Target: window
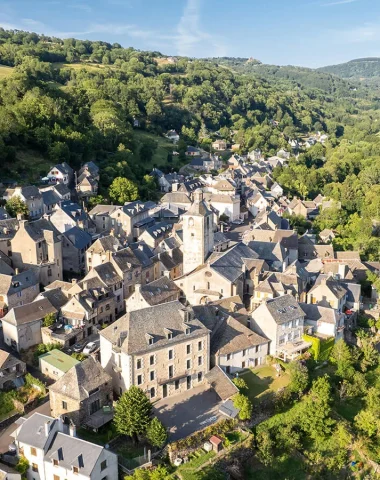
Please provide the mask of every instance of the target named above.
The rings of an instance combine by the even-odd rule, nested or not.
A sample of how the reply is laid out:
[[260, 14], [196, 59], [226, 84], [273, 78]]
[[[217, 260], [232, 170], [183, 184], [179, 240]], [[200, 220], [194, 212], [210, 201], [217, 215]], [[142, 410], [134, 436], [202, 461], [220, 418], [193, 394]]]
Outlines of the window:
[[57, 459], [53, 459], [53, 464], [54, 466], [58, 466], [59, 463]]
[[102, 463], [101, 461], [101, 467], [100, 465], [101, 471], [102, 471], [107, 468], [107, 462], [105, 459]]
[[54, 474], [53, 476], [53, 480], [60, 480], [60, 477], [59, 476]]
[[227, 354], [227, 360], [228, 362], [231, 358], [231, 354]]
[[169, 366], [168, 370], [169, 378], [172, 378], [173, 376], [173, 366]]
[[171, 360], [173, 359], [173, 350], [169, 350], [168, 353], [168, 359]]
[[189, 358], [186, 362], [186, 368], [189, 369], [191, 368], [191, 361]]
[[243, 349], [242, 354], [242, 356], [245, 356], [246, 355], [246, 351], [247, 350]]
[[142, 360], [140, 359], [138, 359], [136, 363], [136, 367], [137, 369], [141, 369], [142, 367]]
[[105, 310], [107, 310], [105, 311], [110, 310], [110, 304], [107, 304]]
[[190, 328], [186, 328], [185, 334], [188, 335], [190, 335], [191, 331], [191, 329]]
[[155, 361], [155, 359], [154, 355], [151, 355], [150, 358], [150, 365], [154, 365]]
[[62, 401], [62, 409], [67, 410], [67, 402], [66, 401]]
[[201, 351], [203, 347], [202, 342], [203, 341], [199, 341], [198, 344], [198, 351]]
[[21, 292], [17, 292], [17, 297], [21, 297], [22, 296], [22, 292], [20, 291]]
[[32, 463], [32, 471], [34, 472], [38, 472], [38, 465], [34, 463]]
[[186, 352], [188, 356], [191, 352], [191, 346], [189, 343], [186, 347]]
[[142, 375], [138, 375], [137, 378], [137, 384], [140, 385], [142, 384]]
[[202, 372], [199, 372], [198, 375], [198, 382], [201, 382], [203, 377], [203, 376]]
[[37, 456], [37, 453], [36, 448], [32, 447], [31, 446], [30, 451], [31, 455], [36, 456]]
[[150, 397], [153, 398], [154, 398], [156, 394], [155, 392], [155, 388], [153, 386], [150, 390]]
[[242, 368], [244, 369], [246, 367], [246, 363], [244, 360], [242, 363]]
[[226, 368], [226, 373], [229, 374], [230, 374], [231, 368], [232, 367], [228, 366]]
[[151, 345], [153, 345], [154, 341], [154, 339], [153, 338], [149, 338], [148, 344]]
[[150, 373], [150, 379], [152, 382], [155, 378], [155, 373], [156, 372], [152, 371]]
[[200, 356], [198, 358], [198, 366], [201, 366], [203, 363], [203, 358], [204, 357]]
[[178, 390], [180, 385], [180, 381], [178, 380], [176, 380], [175, 383], [175, 390]]

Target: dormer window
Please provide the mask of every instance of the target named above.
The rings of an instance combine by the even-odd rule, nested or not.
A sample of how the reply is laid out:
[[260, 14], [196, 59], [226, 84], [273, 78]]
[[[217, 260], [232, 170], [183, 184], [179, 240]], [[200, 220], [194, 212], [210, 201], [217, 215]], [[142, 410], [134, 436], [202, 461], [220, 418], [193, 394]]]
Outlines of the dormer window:
[[153, 335], [147, 334], [145, 335], [147, 340], [148, 345], [153, 345], [154, 343], [154, 339]]
[[173, 334], [172, 330], [166, 328], [164, 329], [166, 336], [166, 338], [169, 340], [173, 338]]
[[185, 330], [185, 334], [188, 335], [190, 335], [191, 331], [191, 328], [187, 326]]

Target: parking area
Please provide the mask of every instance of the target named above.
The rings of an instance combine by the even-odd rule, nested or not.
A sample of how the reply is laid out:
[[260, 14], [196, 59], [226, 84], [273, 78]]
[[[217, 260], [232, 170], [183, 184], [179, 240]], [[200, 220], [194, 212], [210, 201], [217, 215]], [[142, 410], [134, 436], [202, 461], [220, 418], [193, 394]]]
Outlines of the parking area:
[[214, 390], [205, 385], [192, 389], [179, 395], [165, 398], [154, 404], [154, 412], [160, 420], [170, 431], [169, 436], [170, 441], [174, 441], [183, 438], [216, 422], [222, 415], [218, 412], [221, 401]]

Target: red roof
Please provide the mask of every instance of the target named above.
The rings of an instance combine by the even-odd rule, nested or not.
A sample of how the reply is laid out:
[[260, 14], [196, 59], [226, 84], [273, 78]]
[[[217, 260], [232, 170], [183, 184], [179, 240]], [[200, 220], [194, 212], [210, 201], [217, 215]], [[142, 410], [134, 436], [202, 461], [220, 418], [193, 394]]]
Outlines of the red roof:
[[215, 435], [211, 437], [209, 441], [213, 444], [216, 445], [220, 445], [218, 444], [222, 443], [222, 439], [221, 439]]

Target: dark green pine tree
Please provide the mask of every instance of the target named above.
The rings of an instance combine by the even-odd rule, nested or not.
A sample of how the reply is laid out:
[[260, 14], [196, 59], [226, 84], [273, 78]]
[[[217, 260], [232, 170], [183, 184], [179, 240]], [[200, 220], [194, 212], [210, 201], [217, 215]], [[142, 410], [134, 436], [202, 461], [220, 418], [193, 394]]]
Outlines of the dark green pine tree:
[[147, 432], [147, 437], [150, 442], [153, 446], [162, 447], [165, 443], [167, 439], [167, 433], [165, 428], [158, 418], [154, 417], [148, 427]]

